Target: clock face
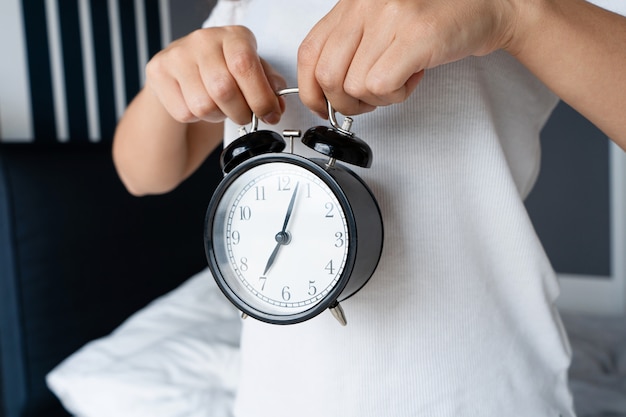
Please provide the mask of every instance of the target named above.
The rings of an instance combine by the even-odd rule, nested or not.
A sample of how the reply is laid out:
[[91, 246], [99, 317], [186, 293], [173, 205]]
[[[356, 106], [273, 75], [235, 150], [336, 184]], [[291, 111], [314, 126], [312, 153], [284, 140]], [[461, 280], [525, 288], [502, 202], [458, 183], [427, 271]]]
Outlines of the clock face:
[[342, 204], [330, 186], [310, 170], [298, 164], [283, 162], [272, 162], [255, 165], [236, 176], [223, 193], [215, 208], [211, 236], [215, 261], [225, 284], [241, 301], [253, 309], [270, 315], [287, 316], [302, 313], [320, 304], [338, 285], [348, 262], [350, 241], [349, 222]]

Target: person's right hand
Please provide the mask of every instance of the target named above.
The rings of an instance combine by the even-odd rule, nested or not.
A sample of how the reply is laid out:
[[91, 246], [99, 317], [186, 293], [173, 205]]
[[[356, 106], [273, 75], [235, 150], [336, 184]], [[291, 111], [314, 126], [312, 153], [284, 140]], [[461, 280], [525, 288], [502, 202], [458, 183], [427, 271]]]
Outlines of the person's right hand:
[[252, 112], [266, 123], [274, 124], [278, 122], [284, 109], [283, 100], [276, 96], [275, 92], [285, 87], [285, 80], [268, 63], [257, 55], [255, 37], [247, 28], [240, 26], [230, 26], [197, 30], [174, 42], [151, 59], [146, 68], [146, 86], [153, 92], [170, 115], [179, 122], [190, 123], [202, 120], [215, 123], [222, 122], [226, 117], [241, 125], [250, 123]]

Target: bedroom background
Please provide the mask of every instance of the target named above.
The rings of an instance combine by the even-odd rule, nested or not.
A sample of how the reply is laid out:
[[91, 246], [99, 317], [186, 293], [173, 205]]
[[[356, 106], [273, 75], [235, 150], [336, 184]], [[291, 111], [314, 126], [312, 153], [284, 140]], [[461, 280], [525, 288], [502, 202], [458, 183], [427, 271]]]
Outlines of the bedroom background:
[[[204, 266], [200, 236], [203, 211], [219, 176], [214, 157], [175, 195], [137, 200], [126, 195], [113, 171], [109, 156], [111, 136], [118, 116], [142, 83], [144, 62], [162, 46], [200, 26], [215, 1], [206, 0], [76, 0], [68, 3], [57, 0], [4, 0], [0, 5], [0, 40], [3, 56], [0, 68], [0, 360], [0, 417], [51, 417], [68, 415], [45, 385], [44, 374], [86, 342], [110, 333], [130, 314], [171, 289]], [[561, 102], [542, 133], [543, 161], [539, 179], [527, 202], [528, 210], [553, 264], [561, 278], [562, 292], [559, 302], [575, 350], [574, 383], [580, 417], [626, 416], [626, 222], [626, 155], [572, 109]]]

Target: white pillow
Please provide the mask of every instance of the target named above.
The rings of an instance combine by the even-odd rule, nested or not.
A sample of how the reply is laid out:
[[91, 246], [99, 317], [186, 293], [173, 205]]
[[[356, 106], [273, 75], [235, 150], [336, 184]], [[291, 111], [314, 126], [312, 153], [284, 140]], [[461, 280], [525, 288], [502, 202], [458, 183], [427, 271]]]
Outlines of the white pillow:
[[129, 318], [109, 336], [90, 342], [60, 364], [47, 375], [47, 384], [69, 412], [82, 417], [190, 417], [201, 416], [222, 417], [231, 416], [232, 404], [239, 371], [239, 342], [241, 325], [238, 313], [220, 292], [209, 272], [205, 270], [192, 278], [173, 291], [159, 298]]

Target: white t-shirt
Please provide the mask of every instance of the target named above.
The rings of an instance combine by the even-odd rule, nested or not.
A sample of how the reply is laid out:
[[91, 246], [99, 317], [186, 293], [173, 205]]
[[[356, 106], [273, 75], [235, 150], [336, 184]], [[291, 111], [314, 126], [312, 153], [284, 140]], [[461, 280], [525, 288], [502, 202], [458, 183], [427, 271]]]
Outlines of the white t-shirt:
[[[377, 273], [359, 293], [342, 303], [349, 325], [341, 328], [329, 313], [298, 325], [275, 326], [248, 319], [243, 325], [241, 374], [234, 414], [238, 417], [379, 417], [383, 416], [456, 417], [574, 417], [572, 400], [566, 384], [571, 352], [554, 303], [559, 291], [557, 280], [522, 203], [537, 178], [540, 156], [539, 133], [558, 99], [511, 56], [501, 51], [480, 58], [472, 57], [428, 71], [420, 85], [407, 101], [356, 117], [352, 130], [372, 147], [374, 159], [371, 169], [355, 169], [373, 190], [382, 209], [385, 231], [385, 245]], [[221, 0], [206, 25], [242, 24], [252, 29], [257, 38], [259, 52], [295, 86], [297, 48], [309, 29], [335, 4], [334, 0]], [[293, 96], [288, 96], [286, 113], [277, 131], [287, 128], [304, 129], [327, 122], [316, 118]], [[238, 136], [237, 126], [226, 125], [226, 143]]]

